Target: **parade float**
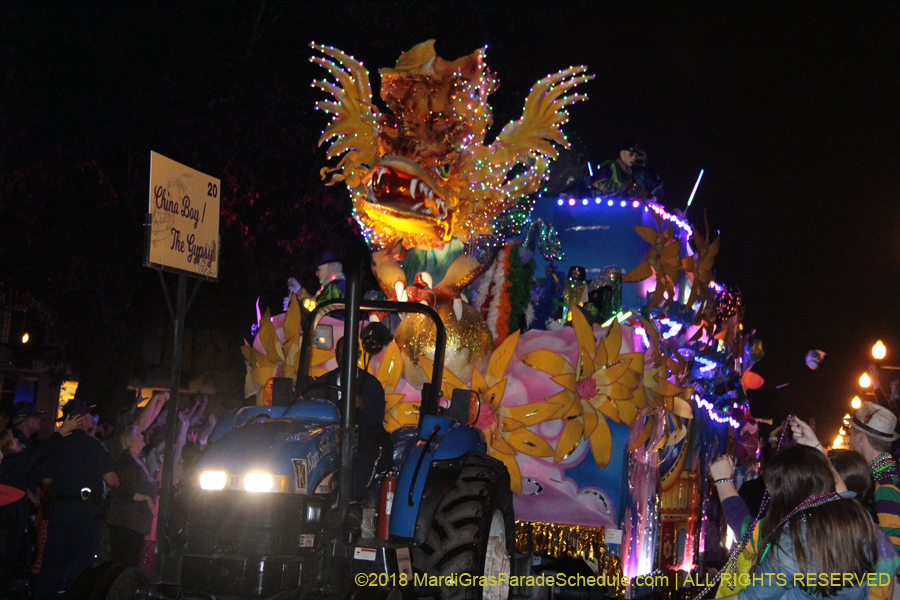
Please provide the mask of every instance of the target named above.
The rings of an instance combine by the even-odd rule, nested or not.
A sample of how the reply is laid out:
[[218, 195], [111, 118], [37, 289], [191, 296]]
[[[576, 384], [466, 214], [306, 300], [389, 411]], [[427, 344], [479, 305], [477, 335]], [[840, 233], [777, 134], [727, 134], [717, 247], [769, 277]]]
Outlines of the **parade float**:
[[[372, 267], [385, 299], [427, 303], [442, 317], [448, 337], [442, 393], [449, 398], [455, 389], [475, 390], [482, 401], [475, 425], [482, 430], [490, 455], [507, 465], [514, 497], [517, 551], [534, 556], [581, 558], [615, 581], [674, 570], [694, 572], [720, 557], [726, 534], [706, 477], [708, 461], [727, 450], [754, 457], [757, 444], [745, 392], [762, 384], [750, 368], [762, 355], [762, 344], [742, 328], [743, 306], [740, 291], [715, 282], [713, 266], [720, 239], [658, 202], [659, 179], [635, 162], [636, 148], [623, 148], [619, 159], [605, 163], [593, 185], [565, 195], [540, 196], [550, 163], [568, 143], [561, 130], [570, 105], [587, 97], [574, 89], [591, 79], [584, 67], [572, 67], [538, 81], [527, 96], [521, 119], [506, 125], [490, 144], [485, 140], [492, 121], [488, 97], [498, 86], [480, 50], [451, 62], [438, 57], [430, 40], [402, 54], [394, 68], [380, 69], [383, 110], [373, 100], [368, 73], [360, 62], [336, 49], [314, 44], [314, 59], [330, 76], [313, 84], [332, 97], [317, 104], [331, 119], [320, 140], [333, 164], [321, 170], [327, 185], [345, 183], [353, 200], [353, 213], [372, 251]], [[418, 422], [418, 407], [434, 354], [434, 326], [422, 315], [410, 315], [393, 327], [393, 342], [361, 363], [380, 379], [386, 394], [385, 428], [390, 432]], [[248, 370], [246, 396], [265, 404], [271, 378], [298, 376], [303, 312], [315, 304], [311, 295], [294, 287], [282, 315], [260, 314], [255, 339], [243, 348]], [[312, 352], [313, 376], [335, 367], [332, 340]], [[647, 586], [629, 592], [639, 596], [653, 590]], [[325, 318], [338, 332], [342, 323]]]

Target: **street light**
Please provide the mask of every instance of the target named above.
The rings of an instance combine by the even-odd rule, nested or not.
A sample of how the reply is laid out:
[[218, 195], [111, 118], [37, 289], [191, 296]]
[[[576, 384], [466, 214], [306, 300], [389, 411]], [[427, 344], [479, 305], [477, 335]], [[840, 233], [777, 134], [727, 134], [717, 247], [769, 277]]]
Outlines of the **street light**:
[[860, 408], [862, 403], [861, 399], [857, 396], [855, 396], [851, 401], [851, 407], [854, 409], [858, 409]]
[[885, 358], [886, 354], [886, 347], [882, 341], [878, 340], [872, 347], [872, 356], [877, 360], [881, 360]]
[[859, 379], [859, 385], [864, 388], [869, 388], [872, 384], [871, 379], [867, 373], [863, 373]]

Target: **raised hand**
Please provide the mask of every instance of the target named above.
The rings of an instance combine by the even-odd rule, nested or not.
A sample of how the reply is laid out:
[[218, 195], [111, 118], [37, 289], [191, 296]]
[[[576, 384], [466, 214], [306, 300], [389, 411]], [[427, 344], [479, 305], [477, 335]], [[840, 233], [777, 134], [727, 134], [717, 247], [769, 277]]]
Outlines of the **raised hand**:
[[810, 425], [798, 418], [792, 416], [790, 424], [793, 436], [796, 443], [824, 450]]
[[85, 422], [85, 415], [68, 415], [59, 429], [59, 433], [63, 436], [67, 436], [75, 430], [81, 428]]
[[722, 455], [715, 460], [710, 464], [709, 471], [710, 477], [715, 480], [731, 478], [734, 471], [734, 463], [732, 457], [727, 455]]
[[192, 414], [190, 423], [192, 427], [199, 424], [203, 419], [208, 402], [208, 395], [204, 394], [198, 398], [195, 404], [194, 413]]

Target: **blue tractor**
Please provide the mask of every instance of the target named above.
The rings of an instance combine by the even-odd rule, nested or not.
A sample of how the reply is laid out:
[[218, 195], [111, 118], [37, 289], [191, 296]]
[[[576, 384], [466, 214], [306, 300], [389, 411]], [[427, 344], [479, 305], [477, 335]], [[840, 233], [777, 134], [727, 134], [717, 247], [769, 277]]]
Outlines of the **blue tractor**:
[[[493, 598], [507, 598], [510, 589], [504, 585], [514, 552], [512, 499], [508, 472], [503, 464], [487, 455], [483, 432], [471, 425], [472, 396], [455, 396], [445, 409], [440, 406], [440, 385], [425, 386], [418, 425], [405, 434], [406, 443], [382, 450], [394, 452], [396, 476], [388, 539], [363, 538], [359, 507], [350, 497], [355, 446], [354, 407], [358, 383], [348, 368], [340, 379], [341, 405], [309, 399], [311, 388], [281, 405], [244, 407], [222, 417], [197, 467], [199, 487], [182, 494], [186, 514], [176, 540], [168, 543], [162, 580], [182, 597], [244, 597], [248, 598], [365, 597], [382, 594], [450, 599], [482, 597], [483, 589]], [[427, 314], [435, 324], [438, 332], [431, 382], [441, 382], [446, 333], [437, 312], [419, 303], [363, 301], [361, 297], [361, 260], [349, 269], [346, 299], [319, 305], [305, 324], [303, 351], [311, 349], [320, 318], [339, 309], [345, 311], [345, 332], [359, 332], [360, 310]], [[355, 364], [359, 343], [356, 335], [346, 335], [344, 364]], [[309, 370], [309, 352], [301, 362], [301, 374]]]

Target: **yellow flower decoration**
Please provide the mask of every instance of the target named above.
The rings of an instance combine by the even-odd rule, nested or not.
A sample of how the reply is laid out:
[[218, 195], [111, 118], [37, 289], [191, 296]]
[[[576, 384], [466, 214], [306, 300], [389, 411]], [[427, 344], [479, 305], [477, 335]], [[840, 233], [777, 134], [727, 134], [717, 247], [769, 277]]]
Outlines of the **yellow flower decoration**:
[[310, 364], [310, 377], [317, 378], [323, 375], [330, 370], [322, 365], [332, 358], [334, 358], [334, 350], [326, 350], [314, 347], [313, 346]]
[[[550, 444], [528, 428], [550, 419], [557, 410], [555, 405], [543, 403], [534, 403], [516, 406], [502, 406], [507, 380], [504, 376], [507, 367], [515, 351], [519, 336], [518, 330], [503, 341], [491, 354], [485, 374], [481, 373], [477, 368], [473, 369], [471, 387], [466, 386], [462, 381], [445, 369], [441, 392], [450, 398], [454, 389], [470, 389], [478, 393], [481, 400], [479, 416], [475, 424], [485, 433], [488, 454], [504, 463], [509, 471], [512, 491], [520, 495], [522, 491], [522, 478], [516, 457], [517, 453], [538, 457], [549, 457], [555, 454]], [[430, 375], [433, 362], [425, 357], [419, 357], [425, 372]]]
[[[248, 372], [245, 384], [245, 398], [256, 394], [259, 402], [265, 383], [273, 377], [287, 377], [296, 381], [299, 364], [302, 335], [300, 330], [301, 326], [301, 312], [297, 296], [292, 294], [282, 327], [284, 342], [282, 343], [274, 327], [268, 309], [260, 321], [257, 336], [265, 352], [261, 352], [246, 342], [241, 351], [247, 365]], [[331, 351], [312, 348], [311, 365], [321, 365], [335, 354]], [[309, 373], [316, 378], [328, 371], [322, 367], [312, 367]]]
[[251, 345], [245, 343], [241, 350], [248, 367], [248, 376], [245, 386], [245, 397], [255, 394], [259, 396], [266, 382], [273, 377], [287, 377], [295, 379], [299, 365], [300, 345], [300, 308], [295, 296], [292, 295], [282, 328], [285, 342], [281, 342], [274, 328], [269, 311], [264, 314], [259, 323], [258, 338], [266, 353], [259, 352]]
[[692, 324], [698, 327], [697, 331], [690, 339], [691, 342], [701, 341], [705, 333], [708, 344], [712, 344], [716, 334], [717, 307], [713, 297], [713, 301], [708, 301], [700, 307], [696, 313]]
[[702, 239], [696, 229], [693, 236], [695, 252], [692, 256], [687, 257], [682, 260], [682, 268], [692, 283], [691, 292], [685, 304], [690, 309], [699, 298], [702, 303], [698, 313], [702, 311], [709, 301], [709, 289], [713, 276], [712, 266], [715, 258], [719, 251], [720, 237], [716, 238], [713, 242], [709, 242], [709, 230], [708, 223], [706, 223], [706, 234]]
[[[684, 388], [670, 381], [670, 377], [678, 381], [683, 378], [686, 364], [679, 354], [673, 352], [673, 357], [668, 357], [663, 353], [658, 330], [652, 321], [638, 317], [647, 334], [650, 344], [643, 357], [643, 375], [641, 388], [636, 392], [636, 396], [642, 398], [647, 407], [647, 412], [649, 416], [641, 432], [629, 447], [629, 451], [639, 446], [648, 440], [659, 419], [666, 419], [667, 424], [662, 437], [656, 449], [677, 443], [685, 436], [687, 429], [682, 420], [692, 418], [692, 412], [690, 400], [694, 387], [690, 386]], [[670, 424], [667, 413], [673, 417]]]
[[614, 322], [606, 337], [595, 344], [593, 330], [580, 310], [574, 310], [572, 322], [579, 345], [579, 359], [574, 367], [563, 356], [548, 350], [540, 350], [528, 353], [521, 360], [530, 367], [550, 374], [552, 381], [562, 386], [564, 390], [546, 399], [546, 404], [555, 407], [551, 419], [560, 418], [566, 421], [554, 454], [554, 463], [563, 460], [584, 440], [589, 440], [596, 463], [603, 469], [611, 459], [612, 439], [606, 418], [632, 426], [644, 404], [643, 398], [634, 394], [640, 386], [644, 357], [640, 352], [621, 354], [622, 334], [618, 320]]
[[672, 223], [667, 224], [664, 229], [662, 218], [654, 212], [653, 216], [658, 224], [659, 230], [643, 225], [633, 225], [639, 236], [651, 245], [646, 252], [646, 259], [624, 276], [623, 282], [636, 282], [645, 280], [652, 276], [656, 276], [656, 288], [648, 302], [647, 308], [651, 309], [661, 302], [665, 293], [670, 301], [674, 296], [674, 281], [677, 279], [682, 262], [679, 256], [680, 244], [674, 233]]
[[384, 389], [386, 402], [384, 424], [386, 431], [391, 432], [404, 425], [411, 425], [418, 423], [420, 402], [403, 402], [404, 394], [395, 393], [402, 374], [403, 366], [401, 354], [396, 342], [392, 341], [385, 351], [376, 376]]

